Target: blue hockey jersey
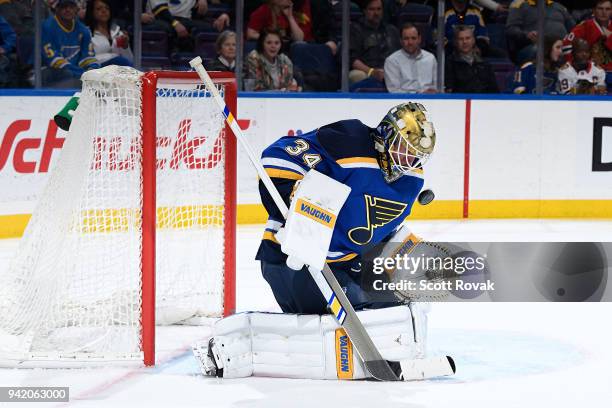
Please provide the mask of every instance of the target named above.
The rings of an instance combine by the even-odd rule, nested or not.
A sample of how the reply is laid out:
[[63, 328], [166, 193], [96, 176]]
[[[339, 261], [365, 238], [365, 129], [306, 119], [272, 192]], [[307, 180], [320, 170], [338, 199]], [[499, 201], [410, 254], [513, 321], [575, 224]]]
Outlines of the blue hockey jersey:
[[[328, 254], [328, 263], [337, 263], [357, 260], [367, 248], [384, 240], [399, 226], [410, 213], [412, 205], [423, 185], [422, 169], [403, 176], [391, 183], [387, 183], [379, 166], [378, 153], [374, 148], [373, 133], [377, 130], [368, 127], [357, 120], [343, 120], [320, 128], [297, 137], [282, 137], [262, 152], [262, 164], [287, 204], [296, 181], [302, 179], [308, 170], [312, 168], [351, 187], [351, 192], [338, 216]], [[283, 218], [264, 186], [260, 181], [260, 193], [269, 217], [264, 236], [257, 255], [257, 259], [273, 263], [285, 262], [286, 256], [280, 252], [280, 246], [275, 239], [275, 234], [284, 223]]]
[[43, 61], [48, 67], [59, 69], [67, 67], [76, 74], [79, 74], [86, 70], [94, 68], [99, 68], [94, 52], [91, 40], [91, 35], [89, 29], [84, 25], [80, 21], [76, 20], [72, 23], [72, 27], [64, 27], [57, 18], [56, 16], [52, 16], [43, 22], [42, 32], [43, 54]]
[[7, 21], [0, 15], [0, 46], [4, 49], [6, 54], [10, 54], [14, 51], [16, 44], [16, 35], [13, 29]]
[[[527, 62], [515, 72], [511, 87], [513, 93], [520, 94], [536, 94], [536, 65], [532, 62]], [[552, 94], [556, 93], [557, 77], [557, 72], [549, 72], [545, 71], [543, 79], [543, 92], [546, 94]]]

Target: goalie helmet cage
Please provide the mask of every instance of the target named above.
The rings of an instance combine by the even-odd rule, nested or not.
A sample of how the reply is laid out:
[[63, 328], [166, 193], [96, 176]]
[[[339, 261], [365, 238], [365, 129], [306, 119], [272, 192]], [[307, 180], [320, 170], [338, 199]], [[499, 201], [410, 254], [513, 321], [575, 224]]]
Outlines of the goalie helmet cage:
[[[131, 68], [112, 66], [84, 73], [80, 105], [76, 111], [62, 150], [7, 272], [0, 275], [0, 366], [18, 367], [47, 366], [76, 366], [134, 361], [150, 365], [155, 363], [155, 324], [189, 323], [198, 324], [203, 318], [227, 315], [235, 311], [236, 142], [219, 109], [195, 72], [153, 71], [143, 74]], [[231, 112], [236, 112], [236, 82], [232, 73], [210, 72], [211, 76]]]

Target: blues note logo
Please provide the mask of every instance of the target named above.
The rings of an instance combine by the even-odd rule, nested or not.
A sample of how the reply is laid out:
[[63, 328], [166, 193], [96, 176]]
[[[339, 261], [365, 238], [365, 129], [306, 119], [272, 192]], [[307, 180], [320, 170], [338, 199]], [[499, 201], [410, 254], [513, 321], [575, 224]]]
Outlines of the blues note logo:
[[365, 195], [366, 213], [366, 226], [353, 228], [348, 233], [349, 238], [353, 242], [359, 245], [364, 245], [370, 242], [373, 236], [374, 229], [381, 227], [396, 219], [403, 213], [408, 204]]

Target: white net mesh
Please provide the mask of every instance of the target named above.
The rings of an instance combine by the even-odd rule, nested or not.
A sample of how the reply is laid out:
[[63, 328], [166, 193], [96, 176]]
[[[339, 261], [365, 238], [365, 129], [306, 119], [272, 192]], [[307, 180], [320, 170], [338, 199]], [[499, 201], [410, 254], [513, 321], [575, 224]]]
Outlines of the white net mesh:
[[[43, 359], [142, 359], [141, 338], [141, 210], [142, 202], [141, 179], [141, 74], [136, 70], [114, 67], [91, 72], [84, 76], [81, 99], [61, 154], [8, 271], [0, 277], [0, 365], [14, 365], [15, 361]], [[223, 117], [209, 95], [194, 82], [181, 81], [180, 85], [159, 83], [157, 91], [157, 161], [156, 184], [157, 210], [156, 257], [156, 311], [158, 324], [172, 324], [197, 316], [221, 316], [223, 311], [224, 269], [224, 221], [225, 131]]]

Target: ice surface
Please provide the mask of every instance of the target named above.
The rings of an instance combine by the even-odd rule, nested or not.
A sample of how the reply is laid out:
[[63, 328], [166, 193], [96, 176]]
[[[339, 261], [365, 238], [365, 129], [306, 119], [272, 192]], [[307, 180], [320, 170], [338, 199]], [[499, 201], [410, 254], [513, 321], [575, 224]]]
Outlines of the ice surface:
[[[521, 407], [585, 407], [608, 406], [612, 400], [612, 352], [611, 303], [564, 304], [560, 303], [448, 303], [434, 305], [430, 318], [429, 353], [451, 354], [457, 362], [458, 372], [454, 377], [428, 381], [405, 383], [345, 382], [256, 378], [221, 380], [201, 377], [189, 347], [192, 342], [208, 335], [207, 327], [174, 327], [158, 330], [158, 361], [154, 368], [59, 369], [0, 369], [0, 386], [70, 386], [71, 406], [84, 407], [167, 407], [182, 406], [215, 407], [316, 407], [339, 405], [346, 407], [451, 407], [490, 408]], [[501, 221], [422, 221], [409, 223], [415, 232], [431, 240], [445, 241], [612, 241], [612, 222], [594, 221], [513, 220]], [[239, 310], [279, 311], [272, 295], [260, 272], [258, 262], [253, 260], [263, 230], [263, 226], [240, 226], [238, 233], [237, 301]], [[4, 269], [17, 240], [0, 240], [0, 271]]]

